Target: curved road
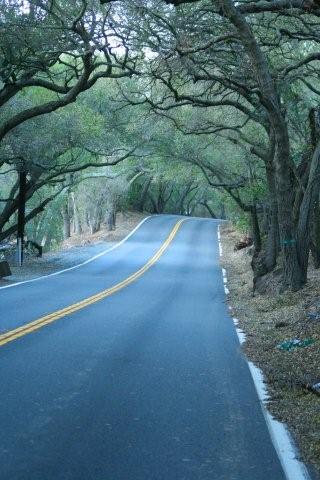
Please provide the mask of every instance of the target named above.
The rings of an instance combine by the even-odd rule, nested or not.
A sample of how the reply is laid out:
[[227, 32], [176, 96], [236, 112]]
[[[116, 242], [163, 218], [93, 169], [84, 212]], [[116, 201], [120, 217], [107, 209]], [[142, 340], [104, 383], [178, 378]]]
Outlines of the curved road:
[[[284, 480], [284, 475], [269, 435], [246, 361], [242, 356], [232, 321], [228, 316], [218, 258], [217, 221], [201, 219], [191, 219], [184, 221], [166, 249], [155, 256], [180, 218], [173, 216], [160, 216], [149, 219], [119, 248], [79, 268], [38, 281], [0, 290], [0, 339], [7, 339], [0, 347], [0, 480]], [[145, 266], [152, 257], [155, 262], [121, 289], [68, 314], [64, 309], [124, 281]], [[60, 309], [64, 311], [63, 316], [47, 325], [17, 338], [9, 332]]]

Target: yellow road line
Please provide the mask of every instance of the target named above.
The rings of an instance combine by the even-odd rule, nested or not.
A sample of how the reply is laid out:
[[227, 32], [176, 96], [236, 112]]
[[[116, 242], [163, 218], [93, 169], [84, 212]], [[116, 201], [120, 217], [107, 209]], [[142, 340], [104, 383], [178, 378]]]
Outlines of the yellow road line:
[[0, 335], [0, 346], [4, 345], [30, 333], [31, 333], [61, 318], [77, 311], [101, 300], [117, 292], [132, 283], [144, 274], [150, 267], [156, 263], [168, 247], [176, 235], [181, 225], [185, 220], [183, 219], [178, 221], [167, 238], [157, 252], [149, 260], [145, 265], [124, 280], [113, 286], [83, 300], [49, 314], [10, 331], [4, 334]]

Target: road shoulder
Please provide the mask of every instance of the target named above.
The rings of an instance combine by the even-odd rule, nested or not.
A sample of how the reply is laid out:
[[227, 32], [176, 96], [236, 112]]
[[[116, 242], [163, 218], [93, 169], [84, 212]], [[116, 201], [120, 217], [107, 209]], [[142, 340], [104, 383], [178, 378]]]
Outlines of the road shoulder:
[[43, 254], [42, 258], [37, 258], [33, 256], [26, 256], [24, 265], [21, 267], [10, 265], [12, 276], [0, 280], [0, 288], [9, 285], [34, 279], [42, 276], [46, 276], [82, 263], [112, 247], [126, 238], [148, 215], [133, 212], [126, 215], [121, 215], [115, 231], [107, 232], [104, 228], [96, 234], [92, 235], [87, 234], [75, 236], [64, 242], [58, 250]]
[[[320, 323], [308, 321], [307, 315], [317, 296], [316, 280], [313, 276], [307, 287], [301, 292], [293, 294], [261, 295], [252, 296], [252, 278], [250, 264], [251, 258], [247, 250], [234, 251], [234, 246], [240, 235], [229, 225], [225, 225], [220, 228], [222, 247], [221, 265], [225, 269], [228, 280], [227, 292], [229, 305], [232, 309], [232, 316], [238, 318], [239, 326], [246, 334], [246, 340], [242, 347], [248, 359], [262, 370], [268, 385], [269, 400], [268, 407], [272, 415], [277, 419], [286, 423], [298, 444], [304, 461], [312, 465], [320, 471], [320, 397], [308, 389], [310, 383], [320, 381], [319, 365], [320, 361]], [[284, 340], [297, 337], [312, 339], [314, 343], [304, 348], [298, 348], [288, 351], [277, 348]], [[319, 478], [319, 474], [314, 471], [314, 478]]]

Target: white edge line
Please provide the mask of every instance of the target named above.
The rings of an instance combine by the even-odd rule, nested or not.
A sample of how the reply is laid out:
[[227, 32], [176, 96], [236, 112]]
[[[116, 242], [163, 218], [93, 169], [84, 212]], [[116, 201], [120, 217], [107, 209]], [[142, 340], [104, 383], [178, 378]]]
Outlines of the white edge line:
[[[305, 465], [297, 459], [297, 450], [292, 437], [285, 424], [284, 424], [273, 418], [267, 409], [266, 403], [270, 398], [267, 391], [262, 371], [251, 362], [247, 361], [249, 368], [260, 403], [261, 407], [270, 435], [273, 444], [278, 456], [287, 480], [312, 480]], [[233, 320], [240, 345], [244, 343], [246, 339], [246, 335], [238, 326], [239, 322], [235, 317]]]
[[222, 269], [223, 281], [224, 290], [226, 295], [228, 295], [230, 292], [227, 286], [226, 287], [227, 282], [227, 278], [226, 271], [223, 267]]
[[[251, 362], [247, 360], [249, 368], [258, 397], [260, 401], [261, 408], [268, 428], [271, 439], [281, 464], [287, 480], [312, 480], [305, 465], [296, 458], [298, 453], [292, 437], [285, 424], [282, 423], [272, 417], [267, 408], [266, 402], [271, 398], [268, 394], [262, 371]], [[238, 319], [233, 317], [233, 321], [240, 345], [242, 345], [246, 340], [246, 335], [244, 331], [239, 328], [239, 323]], [[225, 279], [226, 274], [225, 270], [221, 269]], [[225, 292], [229, 291], [225, 285], [224, 286]], [[231, 305], [228, 310], [232, 310]]]
[[114, 250], [119, 247], [131, 237], [142, 225], [142, 224], [153, 216], [148, 216], [141, 221], [128, 235], [119, 242], [100, 253], [79, 264], [67, 268], [50, 274], [19, 282], [4, 286], [0, 287], [0, 290], [3, 289], [15, 287], [22, 284], [29, 283], [37, 281], [61, 274], [65, 272], [73, 270], [85, 265], [106, 254]]
[[227, 284], [228, 281], [227, 278], [226, 270], [223, 268], [222, 267], [223, 282], [225, 284]]

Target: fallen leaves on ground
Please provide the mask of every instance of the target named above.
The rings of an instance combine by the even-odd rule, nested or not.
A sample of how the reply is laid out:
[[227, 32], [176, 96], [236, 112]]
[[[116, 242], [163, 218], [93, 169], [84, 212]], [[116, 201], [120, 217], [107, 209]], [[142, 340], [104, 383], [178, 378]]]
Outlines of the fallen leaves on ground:
[[[287, 423], [298, 443], [304, 460], [311, 463], [320, 471], [320, 395], [311, 387], [320, 382], [320, 272], [310, 267], [307, 284], [301, 291], [294, 293], [290, 292], [271, 295], [252, 295], [252, 274], [250, 264], [251, 258], [247, 249], [234, 252], [234, 246], [241, 236], [228, 224], [221, 228], [223, 249], [222, 266], [226, 269], [228, 278], [229, 302], [232, 308], [232, 315], [238, 319], [239, 325], [248, 336], [244, 346], [244, 352], [264, 373], [270, 395], [269, 410], [278, 419]], [[282, 350], [276, 346], [293, 339], [300, 339], [304, 347]]]

